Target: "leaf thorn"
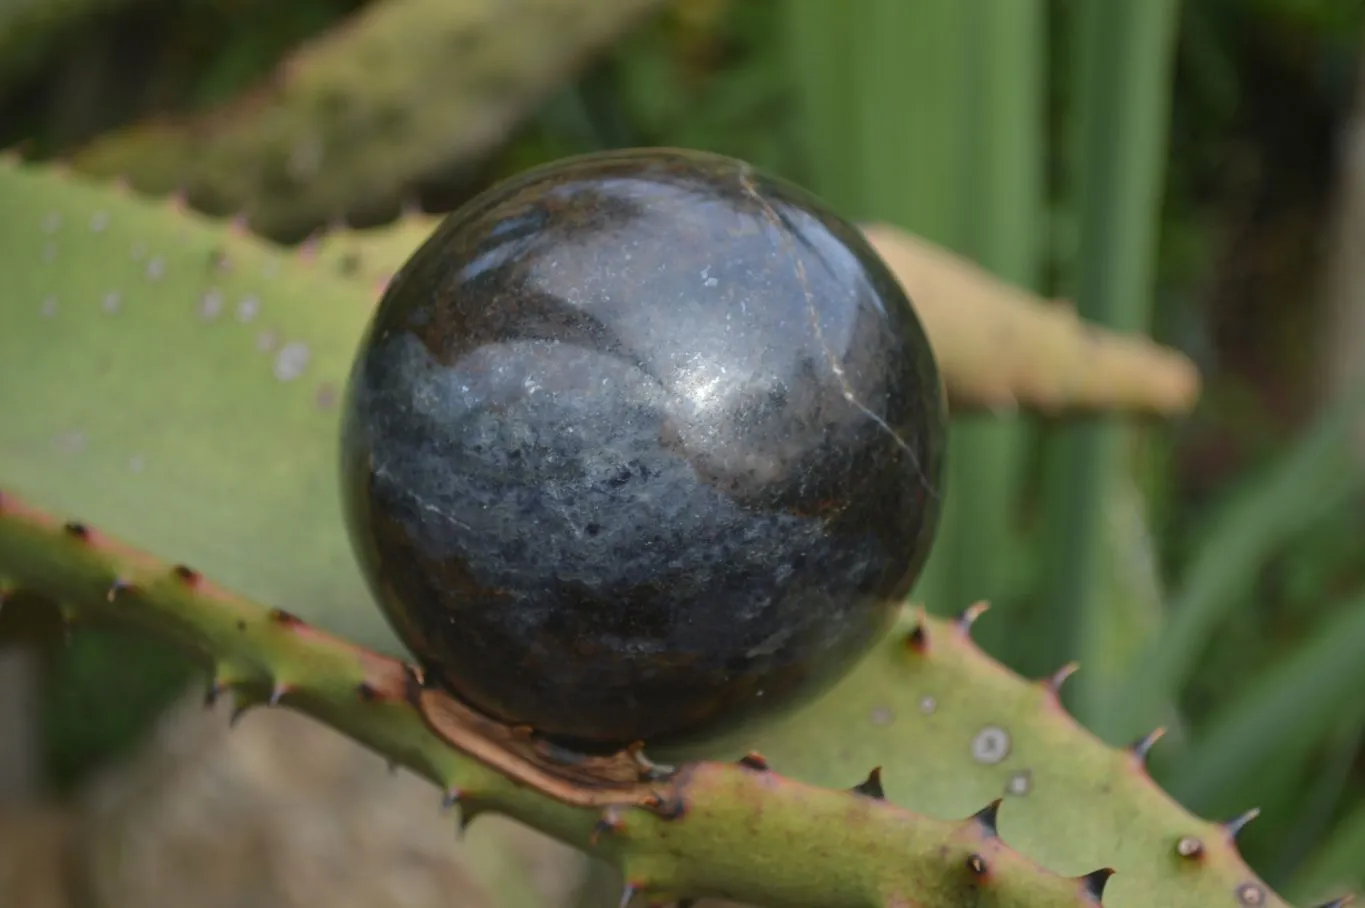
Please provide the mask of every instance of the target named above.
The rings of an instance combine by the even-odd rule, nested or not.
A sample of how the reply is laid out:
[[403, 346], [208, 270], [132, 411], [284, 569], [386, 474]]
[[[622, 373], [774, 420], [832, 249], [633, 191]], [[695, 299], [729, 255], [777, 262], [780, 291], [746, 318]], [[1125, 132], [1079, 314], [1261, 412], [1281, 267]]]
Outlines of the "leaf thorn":
[[886, 800], [885, 794], [881, 778], [881, 766], [876, 766], [869, 773], [864, 781], [854, 786], [851, 790], [855, 793], [878, 800]]
[[1106, 867], [1093, 871], [1082, 876], [1078, 879], [1083, 895], [1097, 903], [1100, 903], [1108, 881], [1115, 873], [1115, 869]]
[[1147, 734], [1128, 745], [1127, 749], [1139, 765], [1145, 766], [1148, 757], [1153, 747], [1165, 734], [1165, 727], [1157, 727]]

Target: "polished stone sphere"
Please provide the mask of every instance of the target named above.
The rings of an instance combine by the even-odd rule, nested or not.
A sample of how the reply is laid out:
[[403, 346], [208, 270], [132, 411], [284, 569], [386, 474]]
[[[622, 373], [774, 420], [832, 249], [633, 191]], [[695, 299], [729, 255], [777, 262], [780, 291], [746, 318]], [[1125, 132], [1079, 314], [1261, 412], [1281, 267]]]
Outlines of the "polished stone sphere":
[[570, 158], [523, 173], [482, 193], [446, 218], [392, 280], [362, 341], [343, 401], [342, 484], [348, 529], [363, 572], [393, 627], [433, 682], [482, 713], [590, 752], [631, 743], [696, 743], [808, 701], [842, 677], [888, 628], [931, 548], [940, 511], [946, 431], [944, 394], [927, 339], [902, 289], [859, 231], [807, 192], [728, 157], [679, 150], [637, 149]]

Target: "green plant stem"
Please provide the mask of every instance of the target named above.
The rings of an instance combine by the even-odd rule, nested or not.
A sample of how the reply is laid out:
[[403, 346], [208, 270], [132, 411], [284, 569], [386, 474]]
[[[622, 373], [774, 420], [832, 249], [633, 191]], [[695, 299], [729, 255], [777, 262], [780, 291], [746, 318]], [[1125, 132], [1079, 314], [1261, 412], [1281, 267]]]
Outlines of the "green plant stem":
[[[967, 31], [976, 45], [976, 65], [968, 76], [969, 103], [966, 115], [968, 173], [960, 203], [965, 219], [963, 251], [1001, 279], [1022, 288], [1033, 288], [1037, 282], [1041, 250], [1045, 32], [1043, 4], [1037, 0], [969, 0], [966, 4]], [[991, 601], [994, 620], [982, 628], [981, 645], [1009, 664], [1016, 664], [1017, 583], [1010, 573], [1020, 547], [1017, 527], [1026, 438], [1025, 425], [1011, 414], [994, 414], [992, 418], [961, 419], [954, 425], [947, 495], [956, 510], [948, 595], [960, 607], [977, 600]]]
[[[1078, 32], [1077, 132], [1079, 180], [1077, 202], [1080, 240], [1074, 278], [1076, 306], [1084, 318], [1120, 330], [1139, 331], [1147, 325], [1153, 275], [1156, 220], [1163, 184], [1168, 100], [1177, 0], [1112, 0], [1081, 5], [1076, 13]], [[1054, 612], [1047, 636], [1038, 638], [1037, 657], [1043, 665], [1067, 658], [1103, 662], [1107, 598], [1100, 584], [1103, 552], [1102, 510], [1110, 485], [1125, 464], [1128, 432], [1112, 419], [1101, 418], [1059, 428], [1048, 450], [1046, 523], [1050, 530], [1045, 553], [1046, 599]], [[1082, 671], [1070, 701], [1079, 718], [1088, 724], [1097, 721], [1108, 705], [1103, 687], [1087, 682]]]

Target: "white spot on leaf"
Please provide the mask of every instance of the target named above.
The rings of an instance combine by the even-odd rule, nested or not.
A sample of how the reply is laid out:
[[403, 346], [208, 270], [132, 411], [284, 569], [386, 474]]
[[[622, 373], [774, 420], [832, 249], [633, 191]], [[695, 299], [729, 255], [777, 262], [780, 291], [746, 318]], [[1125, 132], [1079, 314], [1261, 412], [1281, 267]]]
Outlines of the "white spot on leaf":
[[259, 352], [268, 352], [276, 346], [277, 336], [273, 331], [268, 330], [264, 330], [257, 334], [256, 343], [256, 347]]
[[260, 305], [260, 301], [258, 297], [254, 295], [249, 295], [240, 301], [236, 309], [236, 313], [238, 320], [244, 323], [249, 322], [254, 319], [259, 311]]
[[199, 314], [206, 320], [213, 320], [221, 314], [223, 306], [223, 295], [218, 289], [214, 288], [205, 292], [199, 302]]
[[46, 296], [42, 302], [40, 308], [41, 315], [45, 318], [50, 318], [56, 315], [58, 304], [56, 298], [52, 296]]
[[61, 213], [53, 211], [46, 214], [42, 221], [42, 228], [43, 232], [48, 234], [55, 233], [59, 228], [61, 224]]
[[937, 700], [932, 696], [927, 695], [922, 697], [919, 703], [920, 712], [926, 715], [930, 715], [937, 711]]
[[54, 445], [59, 452], [67, 454], [77, 454], [85, 447], [85, 437], [82, 433], [75, 431], [68, 431], [57, 436], [54, 440]]
[[987, 726], [978, 732], [972, 741], [971, 748], [973, 759], [980, 763], [989, 764], [995, 764], [1000, 762], [1009, 754], [1011, 747], [1011, 737], [1006, 730], [998, 726]]
[[102, 210], [94, 213], [91, 218], [90, 227], [93, 232], [101, 232], [108, 226], [109, 220], [109, 216], [107, 212]]
[[290, 381], [299, 377], [305, 369], [310, 358], [311, 352], [305, 344], [296, 341], [285, 344], [276, 355], [274, 363], [274, 374], [280, 381]]
[[155, 281], [160, 279], [165, 274], [165, 260], [158, 256], [150, 259], [146, 266], [146, 274], [149, 280]]
[[1030, 770], [1025, 769], [1013, 774], [1008, 781], [1006, 789], [1010, 795], [1019, 796], [1027, 795], [1031, 791], [1032, 785], [1032, 776]]
[[121, 303], [121, 295], [115, 291], [111, 291], [105, 294], [101, 302], [101, 308], [106, 312], [111, 314], [115, 313], [119, 310]]

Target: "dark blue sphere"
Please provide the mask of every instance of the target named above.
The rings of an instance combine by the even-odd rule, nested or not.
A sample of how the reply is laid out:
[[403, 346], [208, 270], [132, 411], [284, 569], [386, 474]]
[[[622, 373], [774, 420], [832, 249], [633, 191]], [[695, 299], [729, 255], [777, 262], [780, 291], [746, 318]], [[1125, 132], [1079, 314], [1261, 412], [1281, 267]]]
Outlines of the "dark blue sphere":
[[691, 743], [807, 701], [844, 675], [888, 628], [931, 548], [938, 521], [947, 429], [943, 391], [927, 339], [902, 289], [860, 232], [805, 191], [728, 157], [676, 150], [640, 149], [581, 156], [537, 168], [492, 187], [449, 216], [390, 283], [360, 348], [344, 399], [342, 482], [348, 528], [363, 571], [387, 617], [431, 679], [479, 711], [588, 750], [646, 743]]

